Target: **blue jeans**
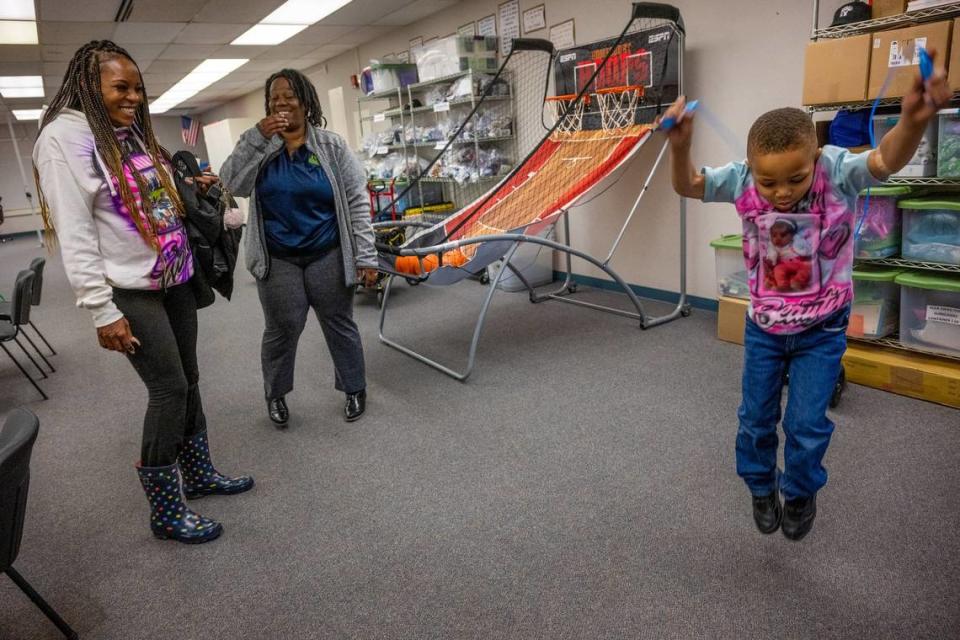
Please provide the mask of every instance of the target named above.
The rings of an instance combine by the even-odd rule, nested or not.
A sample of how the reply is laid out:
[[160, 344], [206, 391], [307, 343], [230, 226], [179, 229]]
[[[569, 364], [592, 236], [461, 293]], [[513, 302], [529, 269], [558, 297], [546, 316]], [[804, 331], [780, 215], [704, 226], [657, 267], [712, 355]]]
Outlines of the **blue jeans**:
[[[742, 383], [742, 403], [738, 411], [739, 427], [736, 442], [737, 471], [755, 496], [769, 495], [779, 487], [786, 499], [811, 497], [827, 483], [827, 473], [822, 461], [835, 426], [825, 415], [841, 369], [841, 359], [846, 347], [846, 330], [850, 313], [849, 306], [836, 312], [821, 323], [799, 334], [779, 335], [766, 333], [747, 317], [745, 332], [745, 356]], [[789, 372], [788, 398], [783, 419], [785, 468], [780, 478], [777, 470], [778, 424], [781, 417], [781, 396], [784, 372]]]

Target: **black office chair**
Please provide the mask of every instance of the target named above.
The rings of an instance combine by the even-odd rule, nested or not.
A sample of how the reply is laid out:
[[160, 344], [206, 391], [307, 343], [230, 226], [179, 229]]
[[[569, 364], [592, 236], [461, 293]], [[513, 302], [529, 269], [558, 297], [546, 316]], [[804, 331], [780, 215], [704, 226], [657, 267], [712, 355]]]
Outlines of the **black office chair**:
[[46, 401], [48, 397], [26, 370], [7, 348], [4, 343], [14, 341], [43, 376], [47, 378], [47, 375], [18, 339], [18, 335], [23, 335], [20, 327], [29, 321], [34, 273], [30, 270], [23, 270], [18, 274], [15, 284], [11, 302], [11, 316], [9, 320], [0, 320], [0, 347], [16, 365], [21, 372], [31, 383]]
[[[42, 297], [43, 275], [45, 264], [45, 258], [37, 257], [31, 261], [29, 268], [35, 275], [32, 287], [31, 305], [35, 307], [39, 306]], [[9, 320], [11, 316], [12, 301], [2, 301], [0, 304], [0, 320]], [[50, 351], [50, 355], [56, 355], [56, 352], [35, 324], [31, 318], [28, 323], [47, 347]], [[51, 372], [56, 371], [50, 363], [29, 337], [24, 329], [24, 334], [37, 353], [50, 368]]]
[[16, 409], [8, 417], [0, 433], [0, 573], [6, 573], [14, 582], [58, 628], [66, 638], [77, 639], [78, 635], [12, 566], [18, 555], [22, 536], [29, 485], [29, 464], [33, 446], [38, 434], [39, 424], [37, 416], [24, 409]]

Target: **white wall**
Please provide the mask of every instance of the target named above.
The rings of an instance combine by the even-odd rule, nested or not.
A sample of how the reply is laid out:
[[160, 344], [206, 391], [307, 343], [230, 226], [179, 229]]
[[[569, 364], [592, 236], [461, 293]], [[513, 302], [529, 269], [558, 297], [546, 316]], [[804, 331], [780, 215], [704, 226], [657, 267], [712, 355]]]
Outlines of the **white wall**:
[[[812, 3], [805, 0], [725, 0], [673, 0], [683, 13], [687, 30], [685, 77], [686, 94], [698, 99], [743, 141], [755, 117], [766, 110], [800, 103], [804, 52], [812, 22]], [[678, 200], [671, 190], [667, 166], [662, 166], [612, 265], [632, 284], [677, 292]], [[328, 112], [328, 90], [342, 86], [348, 113], [349, 140], [356, 145], [358, 91], [351, 87], [348, 79], [371, 59], [408, 48], [410, 38], [448, 35], [465, 23], [497, 12], [499, 0], [472, 0], [453, 7], [305, 71], [316, 85], [322, 107]], [[662, 138], [656, 137], [631, 165], [618, 184], [571, 216], [573, 246], [595, 254], [605, 256], [651, 165]], [[714, 257], [709, 241], [725, 233], [740, 232], [740, 224], [732, 207], [688, 202], [688, 293], [705, 298], [716, 298]], [[629, 16], [630, 3], [622, 0], [521, 0], [521, 11], [545, 2], [547, 26], [574, 18], [577, 43], [603, 39], [620, 32]], [[714, 131], [700, 123], [693, 149], [695, 164], [721, 164], [734, 159], [734, 154]], [[236, 116], [263, 117], [262, 90], [203, 114], [204, 121]], [[823, 1], [826, 23], [840, 0]], [[581, 263], [574, 263], [577, 273], [599, 276], [598, 272]], [[528, 35], [547, 38], [547, 29]]]
[[[208, 160], [208, 155], [202, 125], [196, 146], [190, 146], [183, 142], [181, 135], [181, 124], [179, 116], [152, 116], [151, 121], [154, 132], [160, 144], [173, 154], [180, 150], [186, 150], [191, 152], [199, 159]], [[201, 117], [201, 124], [205, 121]]]

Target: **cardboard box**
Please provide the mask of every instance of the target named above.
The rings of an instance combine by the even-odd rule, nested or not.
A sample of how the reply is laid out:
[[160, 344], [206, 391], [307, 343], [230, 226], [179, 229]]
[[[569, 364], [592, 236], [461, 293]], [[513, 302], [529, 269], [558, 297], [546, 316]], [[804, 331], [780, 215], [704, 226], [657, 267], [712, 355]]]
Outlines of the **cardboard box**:
[[[951, 90], [955, 92], [960, 91], [960, 17], [953, 21], [951, 44], [956, 43], [956, 46], [952, 46], [949, 58], [948, 71], [948, 83]], [[944, 56], [937, 56], [941, 59], [948, 59]]]
[[903, 14], [906, 11], [908, 0], [873, 0], [871, 15], [873, 19]]
[[722, 296], [719, 300], [717, 337], [722, 340], [742, 345], [744, 344], [744, 334], [747, 308], [749, 301], [741, 299]]
[[847, 38], [829, 39], [807, 44], [804, 69], [803, 100], [804, 105], [813, 105], [863, 101], [866, 97], [867, 81], [870, 73], [871, 35], [866, 34]]
[[954, 26], [952, 21], [942, 21], [876, 33], [872, 34], [872, 50], [867, 98], [873, 99], [878, 96], [891, 69], [890, 79], [883, 98], [901, 97], [911, 88], [919, 72], [919, 56], [916, 51], [921, 47], [937, 49], [937, 60], [946, 64], [949, 58], [951, 32]]
[[900, 350], [882, 348], [850, 341], [843, 359], [848, 381], [953, 407], [960, 408], [960, 363]]

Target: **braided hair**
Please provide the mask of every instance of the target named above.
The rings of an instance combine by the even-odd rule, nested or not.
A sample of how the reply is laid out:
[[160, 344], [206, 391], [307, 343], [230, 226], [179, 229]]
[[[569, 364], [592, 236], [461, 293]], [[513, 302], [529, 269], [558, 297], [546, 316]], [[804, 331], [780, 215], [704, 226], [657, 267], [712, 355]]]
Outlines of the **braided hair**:
[[[117, 179], [122, 201], [129, 211], [133, 222], [142, 238], [159, 252], [156, 224], [149, 203], [149, 189], [142, 175], [133, 165], [129, 154], [118, 138], [103, 101], [100, 79], [100, 68], [103, 63], [123, 56], [136, 66], [136, 62], [127, 51], [109, 40], [94, 40], [82, 46], [76, 51], [67, 68], [60, 88], [42, 118], [40, 131], [54, 120], [65, 107], [83, 112], [94, 137], [96, 148], [111, 175]], [[164, 170], [162, 162], [169, 160], [169, 154], [157, 142], [149, 115], [147, 94], [145, 88], [134, 119], [134, 128], [139, 130], [162, 187], [180, 217], [184, 216], [184, 206], [168, 172]], [[52, 240], [55, 232], [49, 213], [49, 207], [43, 195], [36, 166], [34, 171], [42, 217], [48, 237]], [[130, 171], [138, 187], [142, 205], [138, 206], [124, 172], [125, 167]]]
[[306, 121], [317, 127], [325, 128], [327, 123], [322, 111], [314, 84], [303, 74], [297, 70], [286, 68], [272, 74], [266, 81], [264, 90], [265, 102], [265, 115], [270, 115], [269, 101], [270, 97], [270, 87], [273, 81], [281, 77], [286, 79], [304, 110]]

